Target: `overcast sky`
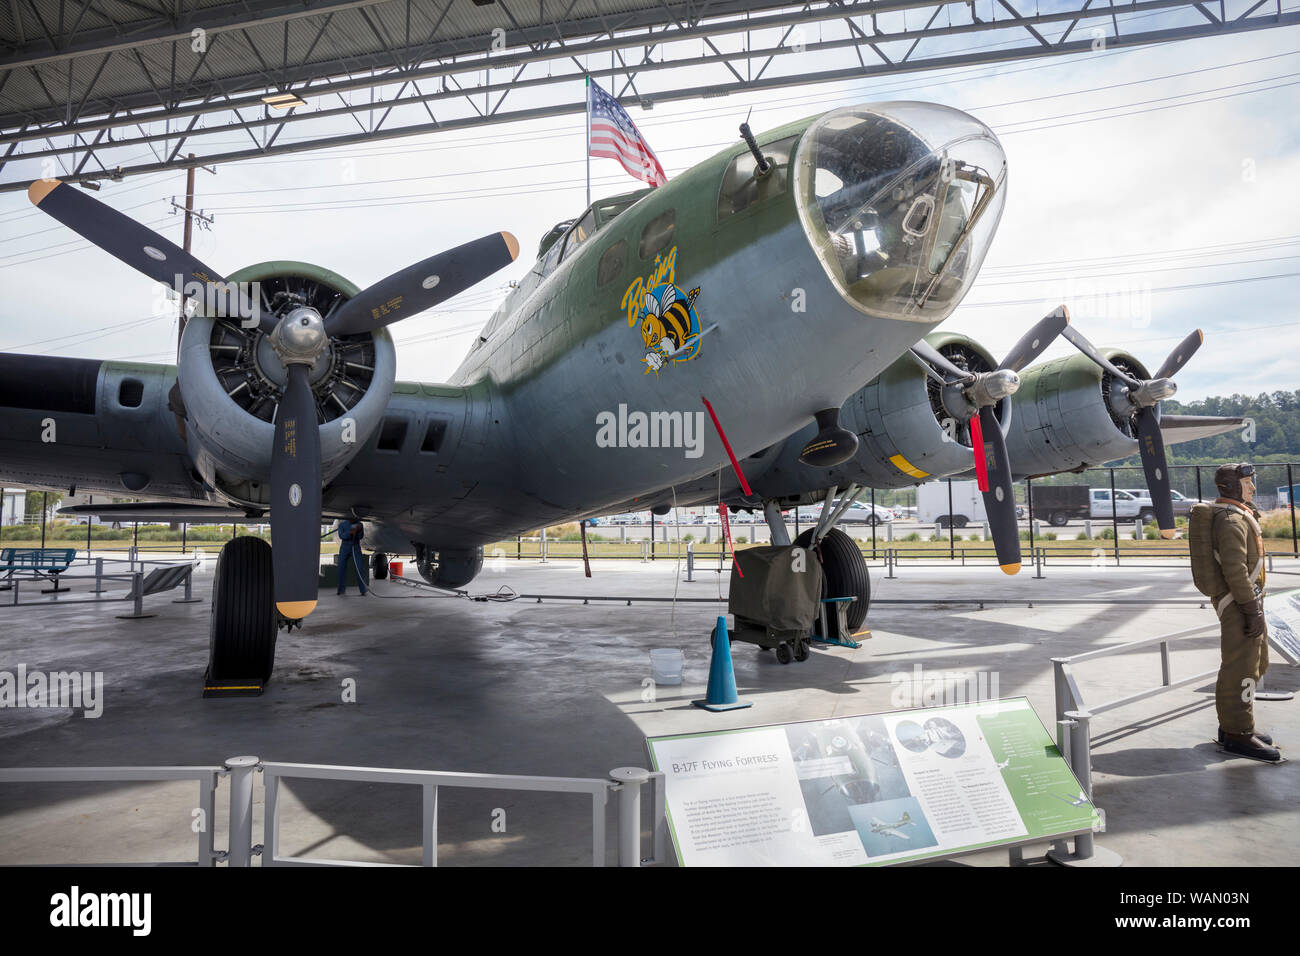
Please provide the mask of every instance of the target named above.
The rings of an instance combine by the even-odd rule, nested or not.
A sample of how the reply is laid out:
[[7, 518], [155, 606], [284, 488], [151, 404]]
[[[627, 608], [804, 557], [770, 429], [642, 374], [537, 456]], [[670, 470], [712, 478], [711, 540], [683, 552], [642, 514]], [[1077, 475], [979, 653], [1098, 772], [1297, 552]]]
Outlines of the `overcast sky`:
[[[1300, 387], [1300, 29], [1285, 28], [1212, 39], [845, 84], [806, 85], [773, 92], [628, 109], [671, 176], [736, 140], [736, 126], [748, 115], [756, 131], [848, 103], [895, 99], [933, 100], [969, 111], [995, 129], [1009, 157], [1009, 189], [1005, 214], [982, 273], [956, 314], [943, 326], [971, 334], [1000, 357], [1032, 322], [1063, 301], [1071, 305], [1075, 324], [1100, 345], [1123, 345], [1154, 369], [1187, 331], [1203, 328], [1207, 345], [1179, 375], [1179, 399]], [[213, 228], [196, 233], [194, 253], [222, 272], [267, 259], [303, 259], [331, 268], [363, 286], [427, 255], [498, 229], [514, 232], [523, 246], [519, 262], [452, 302], [395, 326], [401, 378], [437, 382], [450, 376], [511, 280], [529, 269], [541, 235], [555, 223], [578, 215], [585, 203], [584, 119], [576, 116], [245, 162], [198, 174], [198, 206], [216, 216]], [[74, 356], [166, 362], [174, 356], [175, 318], [149, 282], [32, 208], [22, 193], [0, 194], [0, 349]], [[181, 217], [168, 214], [171, 197], [183, 200], [183, 171], [104, 183], [98, 197], [181, 242]], [[593, 194], [597, 198], [639, 187], [613, 160], [592, 160]], [[39, 176], [30, 161], [6, 168], [6, 178]], [[1047, 355], [1066, 354], [1070, 347], [1058, 342]]]

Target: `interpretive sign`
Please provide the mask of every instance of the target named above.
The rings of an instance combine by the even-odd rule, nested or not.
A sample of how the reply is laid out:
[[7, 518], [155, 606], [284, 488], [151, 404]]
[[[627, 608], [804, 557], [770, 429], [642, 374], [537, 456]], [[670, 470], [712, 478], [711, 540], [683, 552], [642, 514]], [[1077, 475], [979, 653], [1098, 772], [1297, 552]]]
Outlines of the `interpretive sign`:
[[1015, 699], [655, 738], [647, 741], [654, 769], [664, 773], [669, 827], [681, 865], [877, 865], [944, 857], [989, 847], [1050, 840], [1092, 830], [1100, 817], [1027, 700]]
[[1300, 588], [1287, 591], [1267, 594], [1264, 603], [1266, 619], [1270, 641], [1288, 663], [1294, 665], [1300, 663]]

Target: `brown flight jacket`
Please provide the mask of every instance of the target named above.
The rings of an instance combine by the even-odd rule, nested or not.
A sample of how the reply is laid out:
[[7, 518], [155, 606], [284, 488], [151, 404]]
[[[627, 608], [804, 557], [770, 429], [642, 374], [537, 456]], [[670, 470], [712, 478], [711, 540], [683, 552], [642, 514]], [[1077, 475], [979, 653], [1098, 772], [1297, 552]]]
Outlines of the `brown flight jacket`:
[[[1215, 510], [1223, 512], [1213, 523], [1214, 548], [1232, 599], [1239, 604], [1248, 604], [1262, 593], [1265, 581], [1264, 543], [1258, 520], [1258, 511], [1243, 502], [1220, 497], [1215, 503]], [[1216, 596], [1216, 604], [1227, 594]]]

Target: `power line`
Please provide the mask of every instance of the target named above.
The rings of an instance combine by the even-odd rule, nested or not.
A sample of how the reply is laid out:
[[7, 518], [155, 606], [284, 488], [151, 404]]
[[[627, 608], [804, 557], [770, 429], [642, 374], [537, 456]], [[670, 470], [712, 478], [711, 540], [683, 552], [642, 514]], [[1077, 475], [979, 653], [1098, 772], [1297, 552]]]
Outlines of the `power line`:
[[[1145, 291], [1156, 292], [1180, 291], [1290, 278], [1300, 276], [1300, 271], [1273, 275], [1249, 277], [1200, 283], [1154, 287]], [[1041, 295], [1031, 298], [972, 303], [962, 302], [958, 308], [978, 308], [1042, 303], [1044, 299]]]

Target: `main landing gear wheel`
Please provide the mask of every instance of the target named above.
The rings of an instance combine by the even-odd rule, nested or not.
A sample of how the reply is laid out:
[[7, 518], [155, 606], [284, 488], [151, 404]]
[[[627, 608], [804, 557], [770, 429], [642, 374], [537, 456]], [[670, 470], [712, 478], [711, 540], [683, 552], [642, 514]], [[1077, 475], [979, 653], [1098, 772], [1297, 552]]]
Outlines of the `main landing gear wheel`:
[[[839, 528], [834, 528], [823, 538], [820, 548], [820, 555], [823, 571], [823, 597], [856, 597], [847, 614], [849, 634], [838, 634], [838, 615], [831, 613], [827, 614], [829, 635], [821, 635], [828, 639], [851, 640], [851, 635], [861, 627], [867, 615], [870, 599], [870, 577], [864, 556], [854, 541]], [[794, 543], [802, 547], [810, 547], [813, 528], [801, 533]]]
[[217, 560], [214, 577], [210, 621], [210, 657], [205, 679], [204, 697], [259, 696], [272, 673], [279, 618], [275, 607], [271, 546], [260, 538], [248, 536], [233, 539], [224, 545]]
[[377, 580], [382, 580], [387, 579], [389, 572], [388, 556], [383, 552], [376, 551], [372, 556], [372, 577]]

